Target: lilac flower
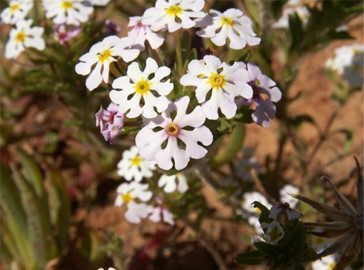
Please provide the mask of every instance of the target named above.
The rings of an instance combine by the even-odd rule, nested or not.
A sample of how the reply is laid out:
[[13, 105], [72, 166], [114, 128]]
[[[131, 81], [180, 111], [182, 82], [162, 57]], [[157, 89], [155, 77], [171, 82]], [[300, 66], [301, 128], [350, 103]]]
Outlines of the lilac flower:
[[57, 24], [59, 25], [55, 25], [54, 30], [55, 28], [55, 37], [58, 42], [63, 45], [65, 43], [71, 39], [75, 37], [81, 32], [81, 28], [80, 27], [76, 27], [71, 30], [67, 30], [67, 25], [65, 24]]
[[110, 143], [112, 143], [115, 137], [120, 133], [124, 123], [124, 115], [118, 112], [118, 105], [111, 103], [105, 111], [101, 106], [99, 111], [95, 114], [96, 120], [96, 126], [100, 126], [100, 131], [104, 138], [104, 139]]
[[237, 101], [237, 106], [245, 105], [249, 105], [255, 103], [256, 107], [255, 111], [252, 115], [253, 121], [260, 125], [264, 127], [268, 127], [270, 119], [275, 118], [276, 108], [273, 102], [278, 102], [281, 98], [281, 93], [275, 82], [261, 72], [261, 70], [255, 65], [251, 63], [245, 64], [242, 62], [238, 62], [241, 66], [246, 68], [248, 72], [248, 84], [252, 87], [253, 91], [253, 97], [249, 99], [242, 98]]

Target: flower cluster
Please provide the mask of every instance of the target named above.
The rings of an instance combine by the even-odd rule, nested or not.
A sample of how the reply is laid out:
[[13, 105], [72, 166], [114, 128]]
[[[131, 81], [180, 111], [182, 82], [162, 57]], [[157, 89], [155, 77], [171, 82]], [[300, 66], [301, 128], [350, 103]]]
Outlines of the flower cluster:
[[[275, 103], [281, 99], [281, 93], [275, 82], [263, 74], [256, 64], [239, 60], [228, 62], [216, 55], [206, 53], [203, 57], [187, 57], [182, 52], [181, 34], [190, 34], [195, 33], [206, 40], [206, 46], [223, 46], [235, 50], [241, 50], [248, 46], [258, 46], [261, 40], [253, 30], [253, 23], [241, 10], [234, 8], [221, 12], [213, 9], [206, 11], [205, 0], [156, 0], [155, 5], [145, 10], [144, 15], [131, 17], [128, 25], [130, 29], [123, 38], [112, 34], [92, 46], [88, 52], [81, 56], [75, 68], [77, 73], [86, 77], [86, 88], [91, 91], [107, 86], [110, 90], [109, 97], [112, 105], [106, 110], [101, 109], [96, 115], [97, 122], [106, 141], [113, 142], [119, 133], [128, 134], [126, 127], [131, 124], [136, 132], [134, 147], [123, 153], [123, 158], [118, 165], [118, 174], [130, 183], [122, 183], [117, 192], [116, 206], [127, 205], [126, 219], [135, 223], [147, 217], [153, 220], [162, 217], [164, 221], [173, 220], [163, 205], [163, 199], [155, 198], [158, 207], [152, 209], [147, 203], [152, 197], [148, 184], [144, 183], [144, 178], [152, 179], [154, 169], [163, 170], [157, 185], [167, 193], [178, 191], [182, 194], [189, 189], [185, 172], [192, 161], [206, 158], [216, 134], [220, 135], [217, 127], [222, 119], [233, 122], [240, 119], [242, 110], [252, 111], [251, 120], [264, 127], [268, 127], [270, 121], [275, 115]], [[169, 59], [163, 58], [158, 50], [162, 47], [168, 52], [169, 48], [165, 41], [172, 33], [176, 57]], [[185, 50], [196, 51], [196, 48], [186, 46]], [[196, 31], [187, 31], [192, 28]]]
[[[155, 163], [146, 160], [142, 158], [137, 147], [133, 146], [128, 150], [124, 151], [121, 159], [117, 166], [118, 167], [117, 174], [125, 179], [128, 183], [122, 183], [117, 189], [117, 196], [114, 204], [119, 207], [126, 204], [127, 209], [125, 213], [125, 219], [132, 223], [140, 223], [142, 219], [148, 218], [154, 222], [158, 222], [162, 221], [172, 225], [174, 224], [173, 214], [171, 213], [163, 203], [163, 199], [161, 196], [157, 196], [152, 201], [153, 194], [150, 190], [149, 184], [143, 182], [144, 179], [152, 178], [155, 167]], [[166, 185], [165, 192], [169, 193], [175, 191], [176, 187], [175, 180], [172, 176], [162, 175], [159, 181], [159, 186]], [[181, 193], [185, 192], [188, 188], [185, 178], [181, 175], [176, 175], [179, 179], [178, 189]], [[152, 202], [148, 204], [147, 202]]]
[[[13, 27], [10, 32], [10, 36], [5, 48], [5, 57], [9, 59], [15, 59], [27, 48], [34, 48], [38, 50], [45, 50], [45, 42], [42, 36], [44, 32], [44, 28], [39, 26], [32, 26], [34, 20], [26, 18], [34, 5], [34, 0], [10, 0], [9, 5], [2, 11], [0, 15], [2, 23], [13, 25]], [[56, 40], [62, 44], [78, 35], [80, 31], [79, 24], [87, 22], [94, 9], [93, 6], [104, 6], [111, 0], [94, 0], [90, 1], [76, 0], [42, 0], [41, 2], [45, 12], [45, 17], [52, 19], [54, 26], [54, 36]]]

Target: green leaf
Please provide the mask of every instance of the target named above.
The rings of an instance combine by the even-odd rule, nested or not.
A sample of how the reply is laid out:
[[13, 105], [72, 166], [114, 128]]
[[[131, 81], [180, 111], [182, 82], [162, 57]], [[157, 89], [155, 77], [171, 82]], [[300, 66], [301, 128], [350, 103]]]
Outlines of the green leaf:
[[2, 221], [2, 226], [6, 226], [7, 230], [9, 233], [9, 237], [6, 243], [9, 244], [8, 249], [10, 250], [14, 250], [19, 254], [11, 254], [16, 258], [20, 256], [21, 260], [20, 262], [27, 265], [31, 267], [35, 264], [34, 259], [32, 255], [31, 247], [29, 244], [29, 238], [27, 232], [28, 232], [25, 212], [23, 208], [21, 203], [19, 190], [16, 188], [15, 184], [10, 175], [10, 171], [0, 162], [0, 181], [1, 185], [0, 192], [0, 197], [1, 207], [5, 213], [4, 218]]
[[254, 245], [257, 249], [261, 251], [265, 254], [270, 257], [278, 258], [280, 253], [277, 247], [265, 242], [259, 241], [257, 242], [255, 242]]
[[237, 264], [250, 265], [257, 265], [262, 264], [265, 257], [263, 252], [259, 250], [253, 250], [255, 251], [251, 251], [243, 253], [236, 255], [234, 260]]
[[54, 200], [58, 200], [58, 206], [57, 204], [56, 209], [52, 208], [51, 210], [56, 212], [55, 215], [55, 219], [53, 225], [56, 229], [57, 234], [57, 238], [56, 238], [58, 246], [59, 253], [63, 253], [62, 252], [66, 246], [68, 239], [68, 232], [71, 221], [71, 207], [69, 198], [66, 187], [65, 182], [62, 178], [60, 172], [53, 170], [48, 171], [49, 178], [52, 184], [51, 186], [55, 189], [56, 196], [57, 196]]
[[296, 12], [292, 13], [294, 14], [289, 15], [289, 28], [292, 40], [291, 41], [290, 50], [293, 51], [297, 50], [299, 49], [304, 36], [304, 32], [301, 20]]
[[43, 269], [45, 266], [47, 261], [47, 251], [48, 247], [46, 241], [47, 236], [43, 232], [44, 229], [42, 223], [40, 215], [43, 213], [40, 211], [39, 202], [37, 199], [35, 190], [32, 187], [29, 182], [24, 179], [19, 173], [19, 172], [14, 169], [13, 172], [15, 182], [20, 192], [21, 196], [21, 201], [27, 216], [27, 229], [29, 236], [29, 241], [31, 245], [33, 254], [37, 268]]

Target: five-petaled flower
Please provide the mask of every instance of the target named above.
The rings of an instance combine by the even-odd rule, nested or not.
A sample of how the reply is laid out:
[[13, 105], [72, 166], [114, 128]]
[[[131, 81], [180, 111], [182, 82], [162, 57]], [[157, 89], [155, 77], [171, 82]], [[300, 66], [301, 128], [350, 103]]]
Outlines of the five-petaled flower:
[[120, 57], [127, 62], [134, 60], [138, 56], [140, 51], [136, 49], [129, 49], [129, 39], [125, 38], [120, 39], [116, 36], [109, 36], [102, 40], [102, 41], [95, 44], [91, 47], [89, 52], [81, 56], [79, 60], [81, 61], [76, 65], [75, 69], [77, 73], [84, 76], [90, 74], [86, 80], [86, 87], [91, 91], [101, 84], [102, 80], [103, 81], [108, 84], [109, 80], [110, 63], [117, 61], [117, 58]]
[[26, 47], [32, 47], [42, 51], [45, 47], [45, 43], [41, 36], [45, 30], [41, 27], [31, 27], [32, 21], [31, 19], [28, 20], [22, 20], [17, 23], [15, 27], [11, 30], [10, 34], [10, 38], [6, 45], [5, 50], [5, 57], [9, 59], [12, 58], [16, 58], [20, 53], [24, 51]]
[[[202, 145], [207, 146], [211, 144], [213, 140], [212, 132], [203, 125], [205, 121], [205, 117], [200, 106], [196, 106], [192, 112], [187, 113], [188, 106], [190, 101], [189, 97], [185, 96], [172, 103], [170, 103], [165, 112], [152, 119], [145, 119], [145, 125], [136, 136], [136, 144], [139, 149], [141, 156], [148, 160], [154, 160], [161, 169], [168, 170], [173, 167], [178, 170], [184, 169], [188, 164], [190, 158], [199, 159], [205, 156], [208, 151]], [[176, 113], [174, 117], [172, 115]]]
[[[201, 105], [202, 109], [206, 116], [206, 118], [215, 120], [219, 118], [218, 109], [228, 118], [231, 118], [235, 116], [237, 108], [235, 101], [235, 97], [244, 97], [246, 100], [252, 98], [253, 94], [252, 87], [247, 82], [248, 73], [236, 62], [231, 66], [221, 62], [219, 58], [211, 55], [207, 55], [201, 60], [192, 60], [188, 66], [188, 73], [182, 76], [180, 80], [181, 84], [185, 86], [196, 86], [196, 96], [198, 101]], [[206, 100], [210, 91], [212, 92], [210, 98]]]
[[246, 44], [252, 46], [260, 44], [260, 38], [256, 36], [252, 28], [252, 22], [248, 17], [244, 15], [242, 11], [234, 8], [231, 8], [222, 13], [216, 10], [211, 9], [210, 14], [212, 18], [212, 22], [206, 26], [203, 30], [197, 32], [197, 36], [198, 35], [205, 38], [210, 38], [213, 43], [218, 46], [224, 46], [228, 38], [230, 40], [229, 47], [237, 50], [245, 48]]
[[[140, 223], [141, 219], [146, 218], [149, 214], [148, 210], [148, 206], [144, 202], [149, 201], [152, 196], [152, 192], [148, 190], [149, 186], [146, 184], [141, 184], [137, 182], [132, 182], [130, 183], [124, 183], [120, 185], [117, 189], [117, 196], [115, 202], [115, 206], [121, 206], [126, 203], [127, 207], [127, 210], [125, 214], [125, 218], [132, 223]], [[139, 203], [140, 200], [142, 203]]]
[[119, 106], [113, 103], [111, 103], [107, 108], [105, 111], [101, 106], [99, 111], [95, 114], [96, 122], [96, 126], [100, 126], [100, 131], [106, 141], [112, 143], [115, 137], [120, 133], [122, 128], [124, 124], [124, 115], [117, 110]]
[[166, 66], [158, 67], [156, 61], [149, 57], [146, 61], [146, 66], [143, 72], [141, 71], [137, 62], [133, 62], [128, 68], [127, 72], [127, 76], [123, 76], [116, 79], [112, 84], [113, 88], [120, 89], [120, 91], [116, 90], [112, 90], [110, 93], [110, 98], [114, 103], [123, 105], [120, 108], [124, 114], [127, 112], [127, 117], [134, 118], [142, 114], [145, 118], [152, 118], [157, 116], [157, 113], [154, 108], [156, 108], [159, 113], [163, 112], [167, 107], [169, 103], [168, 99], [165, 96], [171, 92], [173, 88], [173, 83], [165, 79], [172, 71]]
[[205, 4], [204, 0], [157, 0], [155, 6], [150, 8], [146, 10], [143, 16], [142, 24], [150, 25], [152, 30], [155, 31], [166, 30], [167, 28], [169, 32], [174, 32], [181, 28], [187, 29], [193, 27], [197, 24], [193, 19], [203, 19], [206, 15], [202, 10]]
[[53, 22], [56, 24], [61, 24], [74, 25], [78, 26], [81, 22], [82, 23], [86, 22], [93, 11], [93, 7], [86, 2], [88, 1], [78, 0], [44, 0], [42, 1], [45, 12], [47, 18], [53, 18]]
[[152, 176], [155, 168], [154, 162], [150, 161], [146, 161], [140, 156], [138, 148], [134, 146], [129, 149], [123, 152], [122, 159], [117, 165], [118, 169], [117, 173], [124, 178], [129, 181], [134, 180], [138, 182], [144, 178], [148, 178]]
[[1, 19], [3, 23], [10, 24], [15, 24], [19, 22], [25, 18], [29, 11], [33, 6], [33, 0], [11, 0], [8, 7], [5, 8], [1, 13]]
[[261, 72], [261, 70], [255, 65], [251, 63], [246, 64], [242, 62], [238, 62], [239, 66], [247, 69], [248, 73], [248, 77], [247, 82], [252, 87], [253, 91], [253, 95], [251, 99], [243, 98], [238, 100], [237, 103], [239, 105], [249, 105], [255, 103], [256, 108], [252, 116], [253, 121], [260, 125], [264, 127], [269, 127], [270, 119], [275, 118], [276, 108], [273, 102], [278, 102], [281, 98], [282, 95], [280, 91], [275, 82]]

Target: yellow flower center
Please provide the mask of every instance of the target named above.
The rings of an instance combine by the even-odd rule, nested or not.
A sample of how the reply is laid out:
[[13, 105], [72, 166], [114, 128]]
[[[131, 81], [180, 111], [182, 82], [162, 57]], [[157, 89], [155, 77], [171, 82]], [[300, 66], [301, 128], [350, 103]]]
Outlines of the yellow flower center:
[[167, 14], [171, 16], [176, 16], [181, 13], [182, 10], [180, 6], [174, 5], [176, 6], [170, 6], [166, 11]]
[[63, 1], [61, 4], [61, 7], [66, 10], [72, 8], [73, 6], [73, 2], [70, 0], [65, 0], [67, 1]]
[[221, 75], [216, 73], [212, 73], [209, 78], [209, 82], [213, 89], [214, 88], [220, 89], [224, 86], [225, 82], [224, 76]]
[[255, 212], [260, 215], [261, 214], [261, 210], [259, 208], [255, 208]]
[[125, 193], [122, 197], [123, 203], [127, 203], [126, 204], [130, 202], [133, 198], [131, 194], [129, 192]]
[[221, 20], [221, 24], [224, 26], [231, 26], [235, 23], [234, 22], [231, 18], [222, 16], [220, 20]]
[[165, 129], [168, 134], [172, 136], [174, 136], [178, 135], [180, 129], [178, 125], [172, 122], [173, 123], [169, 123]]
[[24, 31], [21, 31], [17, 33], [15, 37], [16, 41], [20, 43], [23, 43], [25, 39], [26, 35]]
[[103, 62], [107, 60], [109, 60], [109, 59], [111, 56], [111, 52], [108, 48], [107, 50], [105, 50], [100, 53], [99, 52], [98, 58], [99, 62]]
[[131, 164], [134, 166], [136, 166], [140, 165], [141, 161], [142, 163], [142, 158], [141, 160], [140, 156], [136, 156], [131, 159]]
[[15, 3], [11, 5], [10, 8], [10, 12], [13, 13], [14, 13], [19, 10], [20, 6], [20, 4], [19, 3]]
[[142, 95], [150, 91], [151, 83], [148, 81], [144, 79], [142, 79], [135, 85], [134, 89], [135, 87], [135, 92]]

